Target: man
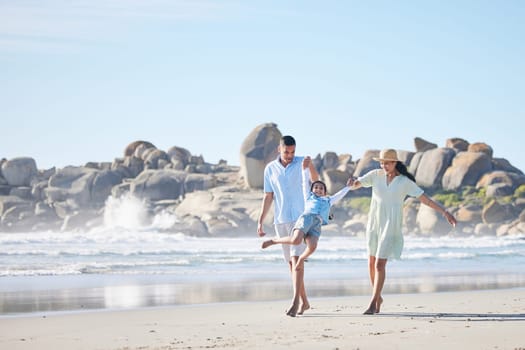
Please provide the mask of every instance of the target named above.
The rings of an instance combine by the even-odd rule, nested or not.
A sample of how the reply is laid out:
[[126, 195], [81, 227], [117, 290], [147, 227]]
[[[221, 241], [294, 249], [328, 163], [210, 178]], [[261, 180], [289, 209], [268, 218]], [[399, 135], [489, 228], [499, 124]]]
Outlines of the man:
[[[278, 237], [288, 236], [292, 234], [295, 222], [304, 210], [304, 198], [302, 188], [302, 163], [305, 162], [310, 170], [311, 180], [317, 181], [319, 176], [309, 156], [301, 157], [295, 156], [296, 142], [292, 136], [282, 136], [278, 150], [280, 154], [277, 158], [266, 165], [264, 172], [264, 195], [260, 215], [258, 219], [257, 232], [260, 237], [265, 236], [263, 223], [274, 201], [274, 228]], [[282, 245], [283, 255], [291, 270], [294, 293], [298, 291], [301, 297], [301, 304], [297, 314], [301, 314], [310, 307], [304, 285], [304, 268], [296, 269], [298, 259], [307, 246], [303, 242], [298, 245]]]

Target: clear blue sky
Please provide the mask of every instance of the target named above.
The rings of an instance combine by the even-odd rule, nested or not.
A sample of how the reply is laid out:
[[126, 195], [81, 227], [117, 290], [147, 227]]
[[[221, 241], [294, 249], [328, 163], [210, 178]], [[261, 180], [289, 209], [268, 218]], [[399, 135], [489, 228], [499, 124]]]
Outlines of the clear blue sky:
[[486, 142], [494, 148], [494, 157], [503, 157], [525, 171], [525, 1], [265, 1], [90, 0], [74, 1], [52, 0], [0, 0], [0, 157], [30, 156], [36, 159], [38, 168], [83, 164], [88, 161], [110, 161], [121, 156], [127, 143], [140, 139], [150, 141], [162, 150], [178, 145], [214, 164], [223, 158], [233, 165], [239, 164], [239, 149], [246, 136], [260, 123], [275, 122], [283, 134], [293, 134], [298, 142], [297, 154], [350, 153], [358, 160], [366, 149], [396, 148], [414, 151], [413, 139], [418, 136], [444, 147], [447, 138], [460, 137], [472, 142]]

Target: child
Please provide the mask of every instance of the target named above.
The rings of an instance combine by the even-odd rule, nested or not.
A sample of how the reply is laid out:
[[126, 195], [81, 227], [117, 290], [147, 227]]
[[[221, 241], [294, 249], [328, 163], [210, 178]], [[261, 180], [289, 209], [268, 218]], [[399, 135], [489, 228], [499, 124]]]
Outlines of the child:
[[[304, 269], [304, 262], [316, 249], [319, 238], [321, 234], [321, 226], [328, 223], [330, 207], [336, 203], [344, 197], [350, 189], [351, 181], [349, 178], [346, 186], [333, 196], [327, 196], [326, 191], [326, 185], [321, 181], [314, 181], [309, 188], [310, 178], [310, 174], [309, 170], [303, 162], [303, 194], [305, 198], [305, 209], [294, 225], [292, 236], [282, 237], [264, 241], [262, 244], [263, 249], [275, 244], [284, 244], [297, 245], [304, 239], [307, 245], [305, 251], [299, 256], [295, 270], [300, 270]], [[297, 312], [298, 300], [294, 299], [294, 303], [287, 313], [290, 316], [295, 317]]]

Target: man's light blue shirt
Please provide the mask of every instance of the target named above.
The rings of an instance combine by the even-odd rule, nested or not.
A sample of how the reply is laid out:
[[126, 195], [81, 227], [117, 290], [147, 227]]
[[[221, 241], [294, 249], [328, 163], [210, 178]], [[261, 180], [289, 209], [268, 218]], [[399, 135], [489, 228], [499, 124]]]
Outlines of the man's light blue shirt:
[[286, 168], [280, 163], [280, 155], [277, 159], [272, 161], [266, 165], [264, 172], [264, 184], [263, 188], [264, 192], [273, 192], [274, 196], [274, 224], [280, 224], [284, 223], [295, 222], [302, 213], [304, 209], [304, 200], [302, 188], [302, 164], [304, 157], [295, 156], [292, 162]]

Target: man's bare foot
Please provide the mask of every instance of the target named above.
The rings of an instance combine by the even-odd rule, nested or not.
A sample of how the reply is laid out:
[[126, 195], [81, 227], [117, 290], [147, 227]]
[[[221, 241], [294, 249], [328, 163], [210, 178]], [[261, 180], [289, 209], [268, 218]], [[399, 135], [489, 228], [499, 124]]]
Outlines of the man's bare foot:
[[302, 304], [297, 313], [298, 315], [302, 315], [305, 311], [310, 309], [310, 306], [307, 302], [306, 304]]
[[275, 244], [273, 240], [267, 240], [262, 243], [261, 248], [264, 249], [270, 246]]
[[383, 303], [383, 299], [381, 296], [377, 302], [376, 301], [375, 309], [375, 313], [379, 313], [380, 312], [381, 304]]

